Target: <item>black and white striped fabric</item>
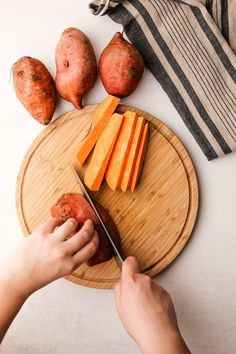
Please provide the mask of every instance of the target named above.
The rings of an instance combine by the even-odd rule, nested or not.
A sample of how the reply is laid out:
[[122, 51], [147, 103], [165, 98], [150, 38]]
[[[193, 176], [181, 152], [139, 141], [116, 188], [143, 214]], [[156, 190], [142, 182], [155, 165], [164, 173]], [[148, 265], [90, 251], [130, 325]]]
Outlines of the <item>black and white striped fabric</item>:
[[114, 21], [123, 25], [126, 34], [129, 39], [141, 52], [146, 64], [167, 94], [209, 161], [236, 150], [236, 57], [234, 53], [236, 49], [236, 0], [129, 0], [95, 0], [89, 5], [95, 15], [101, 15], [108, 14]]

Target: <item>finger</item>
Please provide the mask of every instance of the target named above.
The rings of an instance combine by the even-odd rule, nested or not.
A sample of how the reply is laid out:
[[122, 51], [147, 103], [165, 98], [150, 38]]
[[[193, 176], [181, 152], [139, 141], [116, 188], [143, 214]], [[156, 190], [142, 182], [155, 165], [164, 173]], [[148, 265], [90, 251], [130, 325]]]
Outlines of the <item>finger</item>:
[[139, 268], [138, 263], [135, 257], [131, 256], [133, 257], [127, 257], [123, 264], [122, 269], [122, 279], [124, 279], [131, 276], [135, 275], [135, 274], [139, 273]]
[[76, 253], [73, 255], [73, 259], [78, 268], [81, 264], [87, 262], [96, 252], [99, 244], [99, 240], [97, 232], [95, 230], [93, 237], [91, 241], [89, 242], [82, 248]]
[[52, 233], [56, 227], [60, 226], [63, 222], [62, 220], [55, 218], [51, 218], [53, 219], [50, 219], [46, 221], [42, 224], [41, 224], [37, 230], [41, 231], [43, 233]]
[[77, 221], [74, 219], [70, 218], [59, 227], [54, 233], [54, 235], [58, 238], [62, 240], [66, 240], [68, 236], [70, 236], [76, 229], [78, 225]]
[[94, 233], [94, 226], [92, 221], [87, 219], [80, 231], [78, 232], [72, 237], [66, 241], [66, 245], [68, 252], [72, 255], [79, 251], [82, 247], [86, 245], [93, 237]]

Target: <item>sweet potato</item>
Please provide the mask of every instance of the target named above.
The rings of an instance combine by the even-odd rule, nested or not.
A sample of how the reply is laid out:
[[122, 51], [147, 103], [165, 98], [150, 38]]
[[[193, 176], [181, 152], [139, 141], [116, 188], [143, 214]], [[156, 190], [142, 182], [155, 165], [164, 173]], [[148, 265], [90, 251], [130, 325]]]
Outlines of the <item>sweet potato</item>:
[[123, 116], [119, 114], [114, 113], [109, 121], [107, 125], [97, 142], [93, 153], [92, 158], [86, 171], [84, 177], [84, 181], [88, 188], [94, 191], [98, 191], [102, 182], [109, 160], [111, 155], [123, 120]]
[[[69, 193], [61, 196], [55, 205], [51, 209], [51, 213], [53, 217], [56, 217], [64, 221], [70, 218], [75, 218], [78, 223], [78, 230], [83, 226], [84, 222], [88, 219], [92, 220], [96, 229], [98, 233], [99, 239], [99, 246], [95, 254], [91, 257], [87, 263], [90, 266], [107, 261], [112, 257], [113, 253], [108, 240], [92, 208], [85, 198], [82, 195], [74, 193]], [[98, 203], [94, 202], [98, 211], [110, 234], [114, 242], [118, 249], [120, 249], [120, 237], [119, 232], [113, 220], [106, 210]]]
[[108, 122], [120, 101], [120, 99], [116, 97], [109, 95], [102, 102], [97, 108], [93, 116], [92, 125], [91, 129], [89, 133], [86, 137], [79, 145], [76, 150], [76, 156], [79, 163], [81, 165], [84, 163], [95, 144], [105, 128]]
[[120, 98], [110, 95], [109, 95], [105, 97], [105, 98], [97, 107], [93, 115], [92, 120], [92, 126], [95, 126], [99, 121], [103, 119], [104, 116], [108, 116], [108, 117], [112, 115], [120, 102]]
[[51, 211], [52, 216], [60, 219], [64, 221], [70, 218], [74, 218], [77, 220], [79, 230], [87, 219], [91, 219], [94, 223], [98, 221], [92, 209], [86, 199], [82, 195], [74, 193], [68, 193], [63, 195], [62, 195], [56, 203], [56, 204], [52, 206]]
[[145, 122], [145, 119], [142, 117], [138, 117], [135, 129], [134, 134], [130, 147], [125, 167], [122, 179], [121, 186], [122, 191], [125, 192], [127, 191], [131, 183], [133, 173], [137, 157], [139, 147], [142, 135]]
[[24, 56], [17, 61], [13, 66], [12, 72], [13, 76], [13, 81], [15, 92], [17, 97], [25, 107], [32, 116], [35, 119], [42, 124], [47, 125], [51, 120], [55, 111], [56, 105], [56, 91], [54, 81], [51, 75], [44, 64], [37, 59], [26, 56]]
[[[87, 265], [91, 266], [104, 262], [108, 260], [113, 256], [113, 252], [110, 246], [110, 244], [99, 222], [95, 227], [99, 235], [99, 246], [97, 251], [94, 256], [93, 256], [88, 260]], [[99, 203], [95, 202], [95, 205], [98, 212], [106, 226], [112, 238], [114, 243], [119, 251], [120, 251], [121, 247], [121, 241], [119, 232], [117, 227], [114, 221], [107, 211], [102, 207]]]
[[121, 127], [120, 132], [118, 137], [114, 148], [107, 168], [106, 175], [106, 179], [107, 183], [111, 189], [115, 190], [120, 187], [127, 158], [130, 146], [133, 136], [137, 119], [136, 112], [126, 111], [123, 116], [123, 123]]
[[73, 104], [76, 108], [80, 109], [82, 106], [82, 100], [84, 95], [94, 86], [97, 75], [97, 67], [95, 54], [91, 43], [87, 36], [81, 31], [75, 28], [67, 28], [62, 34], [61, 38], [58, 43], [56, 49], [56, 80], [55, 80], [58, 93], [65, 99]]
[[141, 79], [144, 69], [144, 62], [142, 57], [139, 51], [132, 44], [125, 40], [120, 32], [117, 32], [102, 53], [99, 60], [99, 70], [101, 79], [104, 86], [106, 90], [109, 94], [114, 95], [120, 97], [124, 97], [130, 95], [136, 88]]
[[144, 127], [142, 136], [138, 152], [136, 163], [135, 165], [131, 183], [131, 191], [134, 192], [134, 190], [138, 182], [142, 169], [145, 157], [148, 144], [148, 123], [146, 123]]

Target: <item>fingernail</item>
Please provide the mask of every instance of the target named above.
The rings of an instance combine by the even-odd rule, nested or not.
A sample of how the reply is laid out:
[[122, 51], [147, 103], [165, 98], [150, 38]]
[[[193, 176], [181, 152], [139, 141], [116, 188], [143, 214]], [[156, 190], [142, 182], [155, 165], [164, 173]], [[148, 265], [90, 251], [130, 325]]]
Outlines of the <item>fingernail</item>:
[[68, 220], [72, 225], [73, 226], [77, 226], [78, 224], [77, 220], [72, 218]]

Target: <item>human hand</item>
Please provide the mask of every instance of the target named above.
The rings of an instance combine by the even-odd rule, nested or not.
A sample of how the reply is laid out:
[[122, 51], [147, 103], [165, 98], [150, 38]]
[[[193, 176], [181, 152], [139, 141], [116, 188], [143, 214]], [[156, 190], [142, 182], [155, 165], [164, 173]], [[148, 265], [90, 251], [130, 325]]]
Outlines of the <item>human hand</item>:
[[161, 353], [170, 354], [184, 354], [190, 353], [182, 337], [178, 328], [176, 316], [173, 304], [169, 295], [159, 284], [147, 276], [139, 273], [137, 261], [134, 257], [128, 257], [123, 264], [121, 280], [116, 285], [115, 289], [116, 305], [118, 313], [123, 324], [130, 336], [132, 336], [139, 346], [143, 353], [152, 354], [157, 354]]
[[96, 252], [99, 242], [97, 233], [94, 229], [93, 224], [91, 220], [87, 220], [82, 228], [70, 238], [67, 238], [77, 229], [77, 221], [74, 219], [70, 219], [63, 223], [59, 220], [54, 218], [47, 221], [29, 236], [23, 240], [6, 262], [4, 266], [4, 271], [0, 275], [1, 280], [4, 280], [11, 289], [20, 295], [26, 298], [35, 291], [53, 281], [70, 273], [83, 263], [87, 261]]

